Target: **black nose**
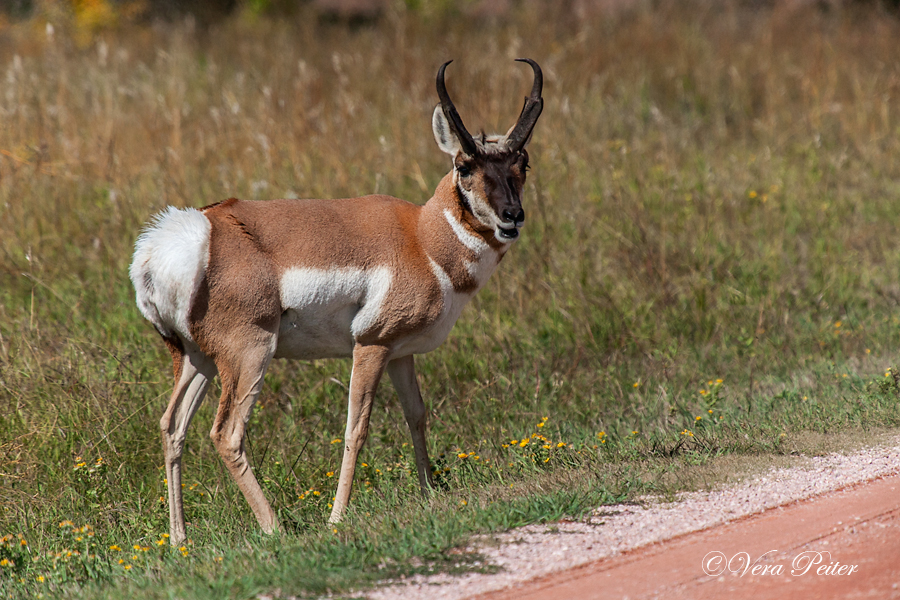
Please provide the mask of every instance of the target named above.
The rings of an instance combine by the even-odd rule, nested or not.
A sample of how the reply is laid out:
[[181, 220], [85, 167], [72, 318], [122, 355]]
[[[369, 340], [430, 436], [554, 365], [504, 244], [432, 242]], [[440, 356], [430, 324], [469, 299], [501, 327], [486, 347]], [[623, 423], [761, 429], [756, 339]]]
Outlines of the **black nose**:
[[509, 221], [515, 223], [522, 223], [525, 219], [525, 215], [524, 210], [520, 209], [515, 214], [510, 210], [504, 209], [501, 215], [504, 220]]

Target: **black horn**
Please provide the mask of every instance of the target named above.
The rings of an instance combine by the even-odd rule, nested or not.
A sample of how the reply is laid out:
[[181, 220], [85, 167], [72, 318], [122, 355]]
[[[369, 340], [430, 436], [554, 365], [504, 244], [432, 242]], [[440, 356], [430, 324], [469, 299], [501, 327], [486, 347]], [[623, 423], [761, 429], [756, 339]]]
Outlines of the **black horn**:
[[530, 96], [526, 98], [524, 106], [515, 126], [506, 139], [507, 147], [513, 152], [521, 150], [531, 133], [543, 109], [543, 100], [541, 96], [543, 83], [543, 78], [541, 68], [533, 59], [521, 58], [516, 61], [528, 63], [534, 71], [534, 80]]
[[477, 147], [475, 141], [466, 129], [447, 91], [444, 80], [444, 74], [446, 67], [453, 61], [451, 60], [443, 64], [438, 71], [436, 83], [437, 91], [440, 101], [442, 110], [461, 146], [464, 153], [470, 156], [475, 156], [477, 152]]

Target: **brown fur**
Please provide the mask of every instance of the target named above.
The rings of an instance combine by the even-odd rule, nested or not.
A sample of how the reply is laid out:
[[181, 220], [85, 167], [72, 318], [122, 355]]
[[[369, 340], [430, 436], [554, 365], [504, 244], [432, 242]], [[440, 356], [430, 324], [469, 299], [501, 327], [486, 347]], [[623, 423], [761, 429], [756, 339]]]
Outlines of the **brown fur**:
[[174, 378], [177, 382], [181, 378], [184, 361], [184, 346], [180, 339], [176, 336], [168, 336], [160, 334], [173, 359], [173, 372]]
[[422, 207], [388, 196], [377, 195], [337, 200], [296, 200], [242, 201], [233, 199], [205, 208], [205, 214], [211, 223], [210, 260], [205, 279], [196, 296], [190, 313], [191, 333], [203, 351], [216, 359], [229, 345], [225, 332], [238, 330], [237, 339], [246, 339], [245, 322], [249, 320], [269, 333], [276, 330], [281, 311], [278, 287], [281, 276], [289, 268], [303, 267], [325, 269], [350, 267], [367, 268], [399, 265], [381, 319], [358, 338], [359, 343], [390, 345], [394, 340], [429, 327], [441, 313], [440, 288], [434, 280], [428, 258], [432, 258], [448, 274], [456, 292], [473, 293], [478, 284], [464, 265], [476, 259], [474, 253], [459, 242], [442, 212], [448, 208], [469, 230], [497, 250], [501, 247], [491, 231], [471, 226], [472, 215], [463, 210], [449, 175], [442, 180], [432, 200]]

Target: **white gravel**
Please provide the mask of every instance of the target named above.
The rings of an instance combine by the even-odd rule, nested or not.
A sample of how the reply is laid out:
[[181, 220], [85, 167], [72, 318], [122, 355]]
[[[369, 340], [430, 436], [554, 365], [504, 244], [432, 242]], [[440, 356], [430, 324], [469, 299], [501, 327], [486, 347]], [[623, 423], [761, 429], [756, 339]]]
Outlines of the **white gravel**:
[[642, 546], [730, 521], [774, 507], [839, 489], [876, 478], [900, 472], [900, 438], [893, 438], [877, 446], [849, 454], [835, 454], [807, 459], [802, 466], [772, 470], [745, 483], [710, 492], [685, 493], [672, 503], [649, 498], [642, 499], [644, 505], [616, 505], [600, 507], [591, 518], [582, 521], [529, 526], [502, 534], [475, 539], [469, 549], [484, 554], [488, 563], [500, 568], [497, 574], [472, 573], [457, 577], [446, 575], [418, 576], [390, 584], [368, 593], [370, 600], [382, 600], [423, 598], [438, 600], [459, 599], [508, 587], [541, 576], [571, 568]]

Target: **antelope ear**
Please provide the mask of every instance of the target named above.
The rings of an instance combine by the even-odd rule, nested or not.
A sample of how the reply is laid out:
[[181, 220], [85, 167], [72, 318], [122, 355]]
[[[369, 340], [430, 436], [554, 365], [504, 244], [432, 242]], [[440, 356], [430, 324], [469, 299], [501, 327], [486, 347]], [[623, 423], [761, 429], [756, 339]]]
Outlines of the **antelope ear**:
[[433, 133], [437, 144], [441, 150], [454, 158], [461, 149], [460, 143], [454, 134], [440, 104], [438, 104], [434, 111], [432, 121]]
[[[515, 129], [517, 124], [513, 124], [515, 125], [511, 126], [504, 136], [502, 140], [504, 145], [508, 146], [508, 141], [509, 137]], [[533, 133], [533, 129], [532, 129], [522, 146], [523, 149], [528, 146], [532, 138]]]

